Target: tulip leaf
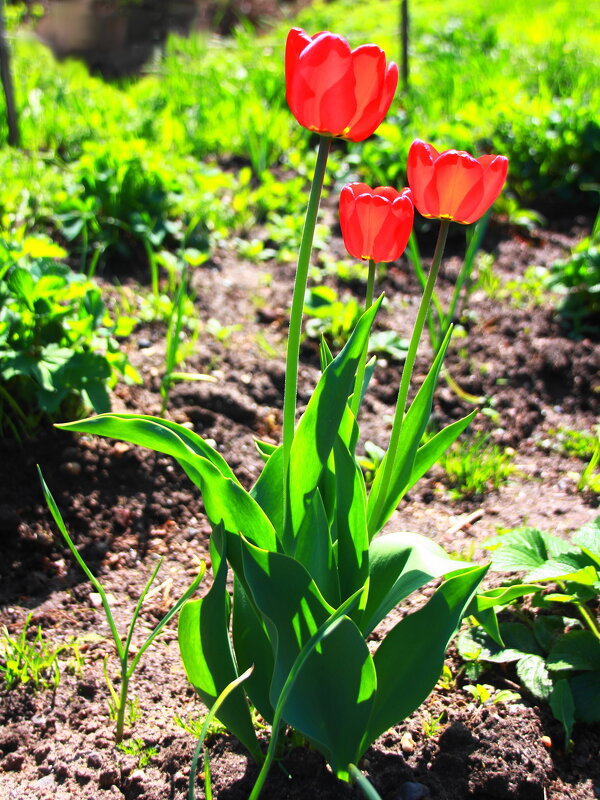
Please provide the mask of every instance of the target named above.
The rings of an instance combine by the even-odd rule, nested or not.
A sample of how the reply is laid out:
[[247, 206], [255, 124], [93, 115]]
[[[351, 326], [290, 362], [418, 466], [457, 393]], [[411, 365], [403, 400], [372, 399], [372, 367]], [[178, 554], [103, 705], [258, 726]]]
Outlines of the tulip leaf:
[[327, 516], [318, 488], [312, 497], [298, 535], [295, 559], [306, 568], [318, 587], [323, 596], [331, 606], [338, 607], [340, 600], [340, 587]]
[[369, 571], [368, 549], [369, 544], [366, 520], [366, 493], [363, 475], [359, 466], [339, 436], [334, 447], [336, 491], [335, 530], [337, 545], [337, 561], [341, 598], [345, 599], [362, 587], [367, 579]]
[[[236, 536], [240, 531], [257, 545], [270, 549], [276, 549], [277, 543], [274, 529], [269, 520], [258, 504], [241, 486], [230, 469], [219, 454], [198, 436], [184, 427], [162, 419], [133, 415], [120, 415], [106, 414], [61, 426], [67, 429], [119, 438], [174, 456], [191, 479], [202, 492], [206, 513], [213, 526], [222, 523], [225, 531]], [[233, 559], [239, 548], [233, 546], [230, 555]]]
[[252, 703], [267, 722], [272, 723], [274, 711], [269, 698], [269, 689], [274, 667], [273, 649], [264, 622], [260, 617], [252, 601], [238, 579], [234, 577], [234, 595], [232, 619], [232, 639], [239, 671], [254, 666], [252, 674], [246, 682], [245, 689]]
[[361, 317], [348, 341], [342, 350], [323, 372], [298, 426], [291, 448], [288, 478], [289, 504], [289, 514], [283, 540], [285, 551], [293, 555], [296, 545], [296, 539], [312, 495], [317, 487], [336, 439], [353, 385], [358, 362], [368, 337], [372, 323], [382, 301], [381, 296]]
[[282, 506], [283, 488], [283, 451], [281, 445], [272, 452], [264, 466], [260, 476], [251, 490], [250, 494], [266, 514], [277, 533], [283, 530]]
[[62, 429], [100, 435], [122, 440], [173, 456], [179, 462], [193, 462], [195, 456], [200, 456], [211, 462], [221, 474], [239, 484], [238, 480], [224, 458], [198, 435], [183, 426], [165, 419], [144, 415], [107, 413], [75, 422], [56, 425]]
[[[394, 511], [411, 484], [411, 478], [414, 469], [417, 452], [430, 417], [434, 391], [452, 331], [450, 327], [433, 362], [429, 372], [409, 408], [403, 421], [400, 442], [393, 469], [390, 484], [384, 498], [380, 502], [378, 497], [387, 457], [386, 455], [379, 466], [374, 479], [368, 502], [368, 516], [369, 534], [371, 538], [380, 531]], [[427, 450], [422, 456], [419, 468], [428, 461]]]
[[[230, 601], [226, 586], [227, 572], [227, 559], [222, 558], [211, 588], [204, 598], [188, 602], [182, 607], [179, 618], [178, 637], [181, 655], [188, 679], [208, 707], [214, 703], [220, 694], [238, 675], [228, 633], [230, 612]], [[260, 751], [243, 689], [239, 688], [230, 695], [220, 708], [219, 717], [225, 726], [245, 745], [255, 758], [260, 759]]]
[[362, 739], [375, 701], [376, 683], [375, 668], [367, 645], [356, 626], [346, 615], [332, 625], [307, 657], [295, 678], [293, 686], [284, 704], [283, 713], [286, 722], [305, 735], [325, 756], [339, 778], [348, 780], [348, 764], [356, 762], [360, 756]]
[[275, 707], [280, 693], [293, 663], [304, 645], [334, 610], [324, 599], [315, 583], [304, 566], [289, 556], [260, 549], [241, 538], [242, 546], [244, 573], [252, 594], [252, 598], [259, 612], [264, 619], [270, 640], [274, 649], [274, 666], [270, 694], [271, 705]]
[[465, 610], [487, 570], [487, 566], [469, 568], [445, 581], [436, 591], [424, 607], [404, 618], [389, 632], [373, 656], [377, 677], [377, 692], [372, 714], [363, 740], [363, 750], [367, 748], [379, 735], [411, 714], [426, 698], [433, 689], [442, 670], [446, 648], [458, 627]]
[[386, 615], [399, 603], [414, 591], [435, 578], [463, 570], [471, 564], [450, 558], [441, 547], [431, 540], [418, 534], [407, 532], [398, 532], [377, 537], [371, 543], [369, 551], [369, 567], [370, 577], [369, 592], [361, 626], [362, 634], [366, 637]]
[[439, 459], [469, 425], [478, 412], [475, 410], [463, 418], [452, 423], [440, 431], [426, 443], [418, 448], [412, 470], [406, 487], [402, 489], [402, 494], [398, 502]]

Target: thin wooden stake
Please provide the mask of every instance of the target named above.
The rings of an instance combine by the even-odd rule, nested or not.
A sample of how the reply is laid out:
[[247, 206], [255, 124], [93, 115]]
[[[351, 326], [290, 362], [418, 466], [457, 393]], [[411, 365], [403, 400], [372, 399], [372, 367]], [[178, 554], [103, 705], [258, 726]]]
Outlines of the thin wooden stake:
[[4, 0], [0, 0], [0, 78], [2, 83], [6, 101], [8, 132], [8, 145], [15, 147], [20, 147], [20, 135], [17, 112], [15, 103], [12, 76], [10, 66], [10, 52], [7, 40], [4, 7]]

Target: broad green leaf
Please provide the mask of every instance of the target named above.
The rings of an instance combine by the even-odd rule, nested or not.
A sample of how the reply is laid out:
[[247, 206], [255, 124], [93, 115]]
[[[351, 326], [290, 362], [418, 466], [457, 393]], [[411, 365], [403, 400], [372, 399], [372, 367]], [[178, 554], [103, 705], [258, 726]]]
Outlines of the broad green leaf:
[[563, 726], [565, 733], [565, 751], [568, 747], [573, 727], [574, 722], [575, 706], [573, 697], [569, 682], [565, 679], [560, 679], [554, 683], [549, 700], [550, 707], [554, 716]]
[[367, 645], [356, 626], [348, 617], [342, 617], [325, 635], [309, 655], [299, 671], [283, 709], [283, 716], [287, 722], [304, 735], [323, 753], [339, 778], [348, 780], [348, 764], [357, 762], [362, 753], [361, 746], [363, 736], [371, 714], [376, 692], [376, 673]]
[[528, 572], [542, 566], [551, 558], [572, 549], [568, 542], [537, 529], [524, 527], [487, 541], [485, 545], [492, 550], [492, 566], [494, 570], [503, 571], [523, 571]]
[[387, 456], [382, 461], [375, 476], [369, 497], [367, 510], [369, 534], [371, 539], [380, 530], [392, 514], [406, 491], [415, 462], [417, 452], [431, 413], [433, 397], [438, 377], [452, 332], [450, 328], [433, 362], [429, 372], [409, 408], [403, 421], [400, 442], [389, 487], [385, 497], [380, 501], [378, 497]]
[[566, 633], [557, 640], [547, 656], [547, 665], [550, 670], [597, 670], [600, 674], [600, 642], [590, 630], [574, 630]]
[[[241, 486], [226, 463], [219, 454], [198, 436], [184, 427], [166, 420], [141, 415], [108, 414], [58, 426], [64, 429], [103, 435], [121, 439], [174, 456], [191, 479], [202, 492], [206, 513], [214, 527], [222, 523], [227, 532], [236, 536], [240, 531], [256, 545], [276, 550], [276, 538], [272, 525], [260, 507]], [[239, 550], [233, 543], [229, 556], [234, 560]], [[239, 559], [233, 562], [236, 569], [240, 566]]]
[[598, 581], [598, 573], [595, 565], [585, 553], [572, 551], [555, 558], [549, 560], [539, 567], [528, 573], [527, 580], [537, 581], [558, 579], [580, 583], [592, 586]]
[[[216, 701], [219, 695], [238, 675], [229, 638], [229, 595], [226, 588], [227, 570], [227, 560], [223, 557], [211, 588], [205, 598], [187, 602], [180, 611], [178, 630], [178, 638], [182, 660], [189, 680], [208, 708]], [[236, 689], [221, 707], [220, 718], [223, 723], [247, 748], [259, 760], [260, 752], [246, 699], [242, 689]]]
[[501, 635], [506, 647], [529, 654], [542, 655], [542, 651], [536, 638], [532, 630], [525, 624], [518, 622], [502, 622], [500, 626]]
[[596, 563], [600, 566], [600, 515], [594, 519], [594, 520], [580, 528], [575, 534], [572, 539], [573, 543], [582, 548], [590, 557], [595, 559]]
[[363, 740], [363, 751], [384, 731], [403, 720], [423, 702], [435, 686], [442, 669], [447, 646], [453, 636], [472, 597], [487, 571], [487, 567], [474, 567], [450, 578], [441, 585], [423, 608], [401, 620], [387, 635], [373, 656], [377, 675], [377, 694], [370, 721]]
[[533, 625], [533, 633], [543, 652], [548, 653], [552, 648], [559, 637], [563, 635], [567, 624], [569, 624], [568, 618], [553, 614], [551, 615], [539, 615], [535, 617]]
[[365, 638], [384, 617], [400, 602], [414, 591], [434, 578], [471, 568], [471, 564], [450, 558], [441, 547], [431, 540], [418, 534], [406, 532], [399, 532], [376, 537], [371, 543], [369, 550], [369, 565], [370, 581], [368, 599], [360, 627]]
[[518, 661], [516, 667], [517, 675], [526, 689], [535, 697], [541, 699], [548, 700], [553, 687], [552, 679], [548, 671], [544, 658], [539, 655], [528, 655]]
[[266, 514], [276, 532], [282, 533], [283, 527], [283, 454], [282, 447], [278, 446], [272, 453], [265, 464], [261, 473], [250, 494]]
[[368, 553], [369, 545], [366, 516], [366, 492], [362, 471], [342, 440], [338, 436], [334, 448], [336, 492], [335, 527], [337, 546], [337, 559], [339, 578], [339, 587], [342, 599], [346, 599], [364, 585], [369, 573], [369, 560]]
[[290, 519], [286, 521], [286, 530], [284, 534], [284, 549], [292, 555], [295, 550], [295, 539], [302, 522], [312, 495], [318, 484], [337, 436], [354, 380], [357, 364], [369, 334], [370, 328], [381, 303], [381, 296], [362, 316], [345, 346], [335, 359], [331, 362], [322, 375], [299, 423], [291, 448], [288, 478]]
[[265, 621], [270, 641], [274, 650], [274, 661], [273, 679], [270, 689], [271, 704], [275, 706], [290, 669], [303, 646], [334, 610], [324, 599], [305, 567], [289, 556], [260, 549], [241, 539], [244, 574], [251, 591], [253, 600], [259, 612]]
[[254, 605], [238, 579], [234, 577], [234, 592], [232, 622], [232, 638], [238, 669], [242, 671], [250, 666], [254, 667], [252, 674], [246, 682], [245, 689], [252, 703], [267, 722], [272, 722], [274, 710], [269, 697], [269, 692], [274, 666], [273, 650], [264, 623], [259, 616]]
[[193, 461], [194, 455], [203, 457], [215, 465], [222, 475], [239, 484], [239, 482], [223, 457], [194, 432], [172, 421], [146, 415], [111, 413], [57, 426], [62, 429], [100, 435], [123, 440], [172, 456], [179, 461]]
[[600, 722], [600, 673], [596, 671], [594, 672], [587, 672], [570, 679], [569, 681], [575, 704], [575, 712], [576, 719], [584, 722], [593, 723]]
[[28, 270], [21, 267], [17, 267], [11, 273], [7, 281], [8, 287], [13, 294], [17, 297], [33, 312], [33, 301], [36, 296], [34, 279]]
[[312, 497], [297, 537], [297, 543], [295, 559], [307, 569], [326, 601], [335, 608], [340, 604], [340, 587], [337, 568], [330, 533], [328, 520], [320, 493], [317, 488]]

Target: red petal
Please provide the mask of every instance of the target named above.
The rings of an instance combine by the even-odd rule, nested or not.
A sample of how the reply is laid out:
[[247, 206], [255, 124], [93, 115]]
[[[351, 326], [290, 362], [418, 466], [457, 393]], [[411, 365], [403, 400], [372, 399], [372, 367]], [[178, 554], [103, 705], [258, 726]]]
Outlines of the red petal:
[[389, 63], [383, 82], [376, 96], [370, 104], [351, 126], [350, 130], [345, 138], [358, 142], [368, 138], [379, 126], [387, 114], [395, 93], [398, 80], [398, 67], [393, 61]]
[[304, 31], [299, 28], [293, 28], [289, 31], [286, 43], [285, 60], [286, 95], [288, 103], [293, 114], [297, 117], [297, 97], [294, 96], [291, 90], [294, 80], [295, 72], [299, 57], [303, 50], [310, 44], [311, 38]]
[[297, 117], [302, 124], [311, 129], [336, 135], [342, 132], [355, 111], [354, 82], [351, 66], [351, 53], [349, 45], [343, 37], [328, 33], [318, 35], [301, 53], [294, 72], [290, 90], [290, 107], [299, 109]]
[[[438, 151], [431, 145], [417, 138], [410, 146], [407, 161], [407, 177], [413, 196], [414, 204], [423, 216], [437, 216], [439, 205], [435, 185], [432, 186], [434, 174], [434, 162], [439, 156]], [[430, 192], [426, 190], [431, 186]]]
[[492, 205], [500, 193], [505, 182], [508, 168], [508, 159], [503, 156], [486, 155], [477, 159], [483, 169], [483, 195], [479, 204], [467, 217], [464, 221], [466, 224], [474, 222], [482, 216]]
[[[477, 160], [464, 151], [448, 150], [441, 154], [436, 160], [434, 166], [434, 181], [439, 205], [435, 216], [452, 219], [461, 222], [465, 220], [478, 206], [483, 196], [483, 169]], [[431, 198], [426, 191], [425, 201], [431, 207]]]

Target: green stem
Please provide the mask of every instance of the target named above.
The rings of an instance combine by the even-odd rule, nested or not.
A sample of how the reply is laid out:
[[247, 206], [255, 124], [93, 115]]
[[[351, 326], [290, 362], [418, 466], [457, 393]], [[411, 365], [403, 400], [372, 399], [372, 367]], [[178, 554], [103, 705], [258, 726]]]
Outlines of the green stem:
[[121, 676], [122, 680], [121, 684], [118, 708], [117, 710], [116, 733], [115, 739], [116, 743], [120, 743], [123, 739], [125, 715], [127, 700], [129, 677], [127, 673], [127, 662], [121, 664]]
[[348, 764], [348, 770], [353, 780], [361, 790], [365, 797], [371, 800], [381, 800], [380, 796], [362, 772], [353, 764]]
[[[355, 418], [359, 417], [358, 416], [360, 405], [368, 352], [368, 340], [359, 361], [351, 405], [351, 409]], [[369, 259], [368, 274], [365, 303], [365, 311], [373, 304], [374, 287], [376, 272], [376, 264], [373, 259]]]
[[[284, 487], [287, 483], [287, 472], [295, 427], [299, 355], [302, 320], [305, 295], [314, 234], [328, 156], [331, 144], [331, 137], [321, 136], [317, 158], [306, 214], [298, 260], [292, 301], [286, 361], [284, 399], [283, 410], [283, 465]], [[286, 491], [284, 491], [284, 512], [286, 501]]]
[[373, 519], [378, 519], [389, 488], [398, 449], [412, 373], [422, 332], [427, 316], [435, 283], [439, 270], [450, 224], [450, 220], [442, 220], [439, 231], [438, 238], [427, 282], [422, 296], [410, 341], [405, 363], [403, 368], [388, 450], [383, 465], [383, 474], [374, 508]]
[[593, 616], [590, 612], [585, 603], [581, 602], [576, 602], [575, 604], [579, 612], [595, 637], [600, 641], [600, 631], [597, 623]]

